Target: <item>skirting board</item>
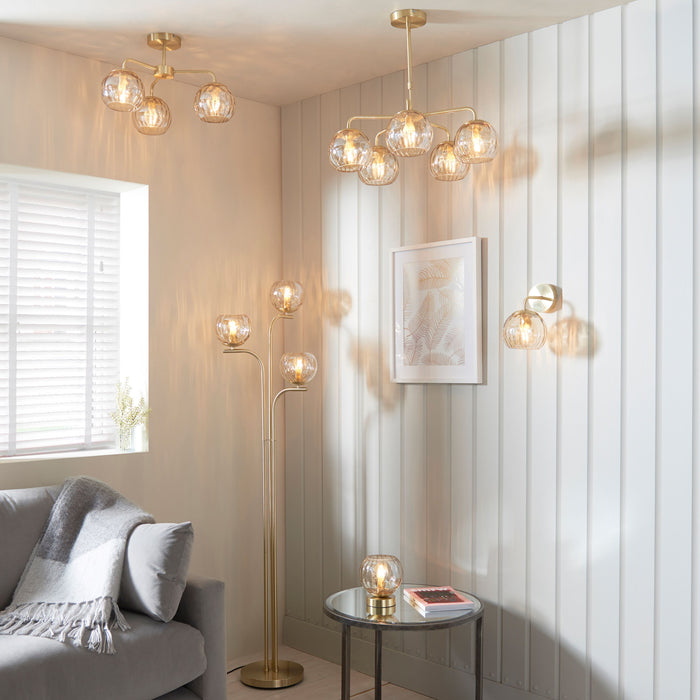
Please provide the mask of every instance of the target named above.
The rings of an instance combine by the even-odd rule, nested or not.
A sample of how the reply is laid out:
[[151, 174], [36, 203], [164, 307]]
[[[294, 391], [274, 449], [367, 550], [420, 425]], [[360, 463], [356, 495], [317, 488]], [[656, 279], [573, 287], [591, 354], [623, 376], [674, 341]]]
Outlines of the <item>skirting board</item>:
[[[469, 700], [474, 697], [474, 675], [402, 653], [384, 646], [382, 653], [383, 680], [438, 700]], [[337, 632], [286, 616], [284, 620], [284, 644], [326, 660], [339, 664], [341, 655], [341, 643], [340, 624]], [[374, 644], [354, 637], [351, 644], [352, 669], [374, 676]], [[542, 700], [541, 696], [537, 696], [530, 693], [484, 679], [483, 690], [483, 700]]]

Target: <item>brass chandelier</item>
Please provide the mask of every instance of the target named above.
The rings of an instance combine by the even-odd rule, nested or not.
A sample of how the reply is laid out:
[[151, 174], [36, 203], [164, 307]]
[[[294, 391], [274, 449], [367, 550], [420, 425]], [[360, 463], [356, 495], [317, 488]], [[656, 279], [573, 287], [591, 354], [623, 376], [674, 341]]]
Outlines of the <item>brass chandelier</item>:
[[[101, 88], [102, 98], [107, 107], [116, 111], [131, 112], [134, 126], [141, 133], [147, 135], [160, 135], [167, 131], [171, 123], [170, 109], [164, 100], [153, 95], [157, 81], [173, 79], [178, 74], [189, 74], [202, 73], [210, 75], [211, 81], [201, 86], [195, 96], [194, 110], [202, 121], [210, 123], [220, 123], [229, 121], [233, 115], [235, 107], [234, 96], [226, 86], [218, 82], [214, 73], [205, 69], [176, 69], [167, 64], [167, 52], [179, 49], [181, 45], [181, 36], [163, 31], [147, 34], [146, 40], [149, 46], [161, 52], [161, 64], [153, 65], [131, 58], [126, 58], [119, 69], [112, 70], [103, 80]], [[128, 63], [135, 64], [152, 72], [154, 77], [150, 87], [149, 94], [145, 95], [144, 86], [139, 76], [135, 73], [126, 69]]]
[[[411, 30], [423, 26], [427, 18], [425, 11], [412, 9], [394, 11], [390, 16], [391, 26], [406, 30], [407, 60], [406, 109], [392, 115], [368, 115], [354, 116], [347, 120], [346, 128], [337, 132], [329, 144], [330, 162], [338, 172], [358, 172], [360, 180], [367, 185], [381, 186], [393, 183], [397, 178], [399, 169], [397, 157], [413, 157], [425, 154], [431, 148], [434, 128], [444, 131], [447, 138], [432, 149], [429, 166], [432, 176], [439, 181], [454, 181], [464, 179], [471, 165], [491, 161], [496, 155], [497, 135], [493, 125], [478, 119], [473, 107], [462, 107], [422, 112], [413, 109], [413, 79]], [[461, 125], [452, 141], [450, 132], [445, 126], [432, 122], [431, 117], [465, 111], [471, 112], [472, 120]], [[350, 126], [352, 122], [360, 120], [382, 120], [387, 125], [375, 135], [374, 147], [365, 133]], [[384, 140], [385, 145], [381, 145], [380, 138]]]

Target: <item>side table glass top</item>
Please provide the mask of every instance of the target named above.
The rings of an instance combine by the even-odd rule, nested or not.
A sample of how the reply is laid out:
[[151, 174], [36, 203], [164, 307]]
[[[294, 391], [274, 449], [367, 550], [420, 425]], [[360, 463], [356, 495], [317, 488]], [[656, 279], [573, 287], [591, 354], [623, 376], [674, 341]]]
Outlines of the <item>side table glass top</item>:
[[483, 614], [483, 606], [480, 600], [472, 594], [459, 591], [476, 602], [475, 608], [467, 610], [453, 610], [423, 615], [403, 598], [403, 588], [425, 587], [423, 584], [409, 584], [401, 585], [396, 592], [396, 608], [390, 616], [373, 615], [367, 611], [367, 592], [361, 587], [347, 589], [330, 595], [324, 603], [324, 612], [333, 619], [344, 624], [375, 629], [420, 630], [447, 628], [481, 618]]

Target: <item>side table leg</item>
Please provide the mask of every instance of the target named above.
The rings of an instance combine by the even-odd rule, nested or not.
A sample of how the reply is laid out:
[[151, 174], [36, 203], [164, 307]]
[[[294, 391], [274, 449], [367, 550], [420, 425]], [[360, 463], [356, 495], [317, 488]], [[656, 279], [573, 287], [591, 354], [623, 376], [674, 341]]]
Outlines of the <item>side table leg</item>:
[[482, 684], [482, 653], [483, 631], [483, 616], [476, 621], [476, 637], [475, 660], [475, 700], [482, 700], [483, 695]]
[[350, 625], [343, 624], [342, 629], [342, 660], [341, 683], [341, 700], [350, 700], [350, 666], [351, 662], [350, 631]]
[[380, 629], [376, 629], [375, 634], [375, 700], [381, 700], [382, 672], [382, 633]]

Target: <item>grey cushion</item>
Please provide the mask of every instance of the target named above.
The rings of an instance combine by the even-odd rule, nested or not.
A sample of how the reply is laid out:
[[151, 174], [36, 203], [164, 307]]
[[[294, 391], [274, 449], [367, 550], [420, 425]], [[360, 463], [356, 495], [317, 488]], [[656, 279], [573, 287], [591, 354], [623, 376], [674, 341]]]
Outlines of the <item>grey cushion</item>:
[[203, 638], [199, 631], [188, 625], [177, 622], [165, 624], [135, 613], [126, 613], [125, 616], [132, 629], [126, 632], [114, 631], [116, 655], [96, 654], [48, 639], [28, 636], [0, 635], [0, 697], [18, 700], [149, 700], [173, 691], [203, 673], [206, 667]]
[[164, 622], [169, 622], [175, 615], [185, 587], [193, 540], [193, 528], [189, 521], [181, 524], [164, 523], [146, 524], [138, 526], [131, 535], [127, 546], [119, 600], [120, 607], [142, 613]]
[[0, 610], [5, 608], [11, 601], [12, 595], [33, 549], [42, 533], [58, 491], [54, 488], [32, 488], [0, 491], [0, 550], [2, 561], [0, 568]]

